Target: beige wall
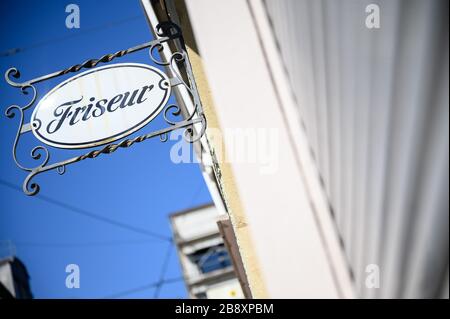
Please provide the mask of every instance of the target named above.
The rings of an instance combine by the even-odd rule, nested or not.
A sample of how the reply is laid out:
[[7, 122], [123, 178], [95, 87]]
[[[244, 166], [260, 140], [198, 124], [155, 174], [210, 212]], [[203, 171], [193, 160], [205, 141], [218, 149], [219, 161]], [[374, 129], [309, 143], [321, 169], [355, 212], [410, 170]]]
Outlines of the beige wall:
[[[226, 163], [220, 165], [225, 200], [232, 203], [230, 213], [254, 297], [293, 298], [311, 298], [315, 297], [334, 298], [344, 296], [337, 283], [335, 266], [331, 264], [328, 245], [322, 237], [317, 218], [314, 214], [302, 174], [302, 168], [296, 157], [291, 134], [284, 116], [278, 89], [274, 83], [272, 71], [268, 66], [266, 53], [261, 45], [249, 5], [244, 1], [213, 1], [191, 0], [186, 3], [202, 63], [209, 85], [208, 93], [212, 96], [215, 107], [207, 112], [209, 127], [219, 125], [223, 132], [232, 129], [252, 128], [257, 129], [275, 129], [278, 135], [277, 144], [278, 153], [272, 164], [278, 169], [272, 174], [264, 174], [259, 163]], [[202, 103], [207, 110], [210, 102], [202, 96]], [[230, 142], [225, 139], [225, 152], [230, 152]]]

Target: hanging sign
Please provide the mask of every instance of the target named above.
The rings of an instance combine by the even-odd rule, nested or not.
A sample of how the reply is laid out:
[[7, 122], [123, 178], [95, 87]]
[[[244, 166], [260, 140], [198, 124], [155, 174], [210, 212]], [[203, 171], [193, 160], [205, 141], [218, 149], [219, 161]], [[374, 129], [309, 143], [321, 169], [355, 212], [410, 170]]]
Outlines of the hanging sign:
[[[21, 93], [31, 95], [31, 100], [25, 105], [12, 104], [5, 111], [6, 117], [18, 119], [18, 126], [12, 149], [13, 158], [18, 168], [28, 173], [21, 187], [26, 195], [36, 195], [41, 187], [33, 180], [36, 175], [53, 170], [64, 175], [67, 166], [88, 159], [93, 159], [103, 154], [110, 154], [121, 148], [126, 148], [154, 137], [159, 137], [162, 142], [166, 142], [171, 131], [182, 129], [186, 140], [191, 143], [199, 140], [205, 132], [206, 122], [192, 70], [180, 28], [172, 22], [162, 22], [155, 27], [155, 40], [78, 64], [73, 65], [67, 68], [23, 82], [16, 82], [21, 75], [16, 68], [9, 68], [5, 74], [5, 81], [13, 87], [19, 88]], [[96, 67], [102, 63], [106, 64], [123, 56], [144, 49], [148, 49], [153, 66], [134, 63], [119, 63]], [[27, 164], [18, 159], [17, 153], [22, 136], [31, 132], [39, 144], [29, 150], [32, 165]], [[35, 104], [38, 96], [36, 85], [50, 79], [66, 75], [72, 73], [76, 74], [57, 85], [45, 95]], [[95, 148], [75, 156], [71, 155], [63, 161], [50, 161], [52, 148], [59, 148], [63, 152], [72, 149]], [[188, 95], [183, 100], [183, 108], [175, 104], [168, 103], [173, 87], [181, 88]], [[158, 116], [162, 118], [165, 127], [145, 133], [138, 133]], [[81, 73], [77, 73], [83, 69], [90, 69]], [[129, 137], [133, 133], [138, 136]]]
[[144, 126], [158, 115], [169, 99], [171, 88], [167, 76], [156, 68], [142, 64], [123, 63], [105, 66], [84, 72], [61, 83], [45, 95], [36, 106], [31, 117], [31, 127], [35, 136], [45, 144], [61, 148], [85, 148], [105, 144], [122, 138], [136, 131]]

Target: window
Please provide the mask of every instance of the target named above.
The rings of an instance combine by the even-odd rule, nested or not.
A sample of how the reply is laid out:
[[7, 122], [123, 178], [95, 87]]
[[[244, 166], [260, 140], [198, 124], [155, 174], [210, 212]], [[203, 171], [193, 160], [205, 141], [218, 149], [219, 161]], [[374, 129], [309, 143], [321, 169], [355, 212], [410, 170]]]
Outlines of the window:
[[222, 244], [202, 249], [197, 251], [189, 256], [190, 260], [197, 265], [201, 273], [208, 273], [220, 269], [226, 268], [231, 266], [231, 261], [228, 253], [225, 248], [223, 244]]

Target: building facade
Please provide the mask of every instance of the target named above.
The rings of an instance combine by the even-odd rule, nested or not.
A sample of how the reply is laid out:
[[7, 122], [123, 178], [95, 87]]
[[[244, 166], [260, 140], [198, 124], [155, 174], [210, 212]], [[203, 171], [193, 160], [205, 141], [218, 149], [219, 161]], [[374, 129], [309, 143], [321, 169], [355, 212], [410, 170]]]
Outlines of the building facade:
[[[196, 148], [207, 184], [219, 211], [229, 216], [252, 297], [297, 298], [448, 298], [448, 229], [449, 105], [448, 76], [448, 1], [404, 1], [300, 0], [296, 1], [254, 0], [243, 1], [169, 0], [153, 1], [141, 0], [153, 28], [160, 21], [173, 21], [182, 27], [208, 123], [208, 131]], [[229, 155], [264, 146], [250, 137], [268, 133], [274, 140], [263, 159], [237, 161]], [[380, 18], [378, 28], [367, 21], [377, 12]], [[244, 148], [236, 150], [236, 142], [244, 142]], [[178, 101], [187, 101], [180, 92]]]
[[223, 298], [228, 299], [244, 297], [239, 281], [236, 276], [233, 262], [217, 225], [220, 215], [217, 209], [212, 205], [208, 205], [173, 214], [170, 218], [175, 242], [187, 289], [191, 298], [206, 299], [214, 299]]
[[16, 257], [13, 256], [0, 259], [0, 299], [9, 299], [13, 298], [18, 299], [29, 299], [33, 298], [29, 282], [29, 276], [26, 268], [24, 264]]

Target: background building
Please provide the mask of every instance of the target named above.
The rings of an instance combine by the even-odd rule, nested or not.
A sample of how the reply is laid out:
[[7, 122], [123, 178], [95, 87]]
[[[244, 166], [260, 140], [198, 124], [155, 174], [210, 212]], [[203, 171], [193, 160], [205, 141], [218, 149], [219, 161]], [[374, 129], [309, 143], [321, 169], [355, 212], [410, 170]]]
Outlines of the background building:
[[219, 211], [212, 205], [208, 205], [177, 213], [170, 216], [174, 237], [187, 288], [190, 296], [194, 298], [206, 298], [210, 299], [225, 298], [243, 298], [244, 296], [239, 281], [236, 276], [232, 260], [225, 245], [217, 224], [219, 220]]
[[29, 282], [29, 276], [25, 266], [18, 258], [13, 256], [0, 259], [0, 299], [7, 299], [11, 298], [22, 299], [29, 299], [33, 298], [30, 287]]
[[[141, 0], [153, 29], [159, 21], [171, 20], [182, 27], [210, 129], [220, 130], [221, 136], [208, 131], [196, 150], [202, 161], [204, 175], [219, 211], [230, 218], [252, 295], [256, 297], [321, 298], [448, 298], [448, 230], [449, 104], [448, 1], [400, 1], [376, 1], [381, 16], [379, 28], [368, 28], [366, 22], [373, 1], [331, 0], [274, 1]], [[263, 163], [224, 161], [217, 155], [235, 153], [234, 142], [225, 132], [247, 129], [273, 129], [276, 133], [276, 154]], [[277, 167], [273, 174], [261, 171], [261, 164]], [[177, 99], [189, 110], [189, 102], [181, 93]], [[375, 276], [375, 286], [367, 282]]]

